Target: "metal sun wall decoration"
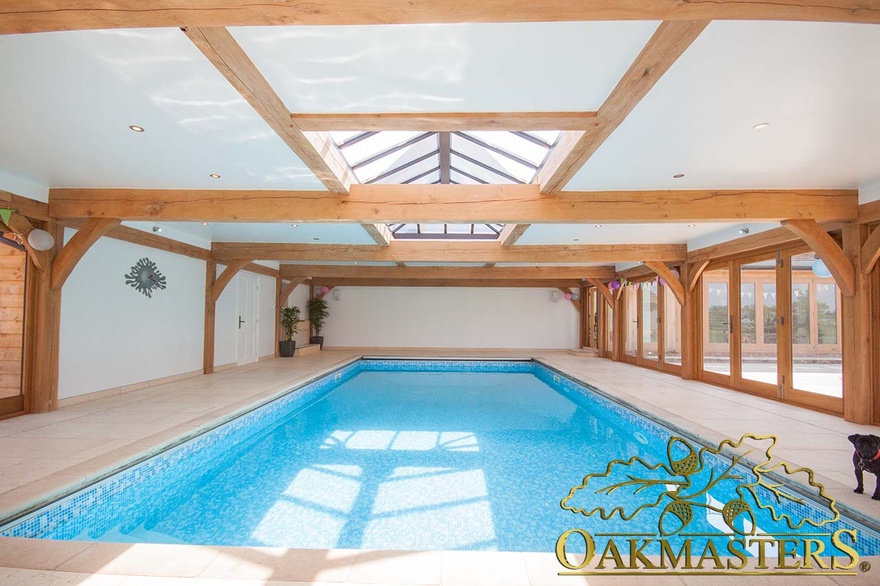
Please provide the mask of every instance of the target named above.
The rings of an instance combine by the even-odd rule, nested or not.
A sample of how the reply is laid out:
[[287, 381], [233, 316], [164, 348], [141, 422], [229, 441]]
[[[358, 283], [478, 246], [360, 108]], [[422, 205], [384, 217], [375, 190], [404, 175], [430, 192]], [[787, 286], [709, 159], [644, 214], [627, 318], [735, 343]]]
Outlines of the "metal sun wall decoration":
[[151, 299], [153, 289], [166, 289], [166, 278], [158, 269], [156, 263], [145, 257], [139, 260], [135, 265], [131, 267], [131, 272], [125, 275], [125, 283], [131, 286]]

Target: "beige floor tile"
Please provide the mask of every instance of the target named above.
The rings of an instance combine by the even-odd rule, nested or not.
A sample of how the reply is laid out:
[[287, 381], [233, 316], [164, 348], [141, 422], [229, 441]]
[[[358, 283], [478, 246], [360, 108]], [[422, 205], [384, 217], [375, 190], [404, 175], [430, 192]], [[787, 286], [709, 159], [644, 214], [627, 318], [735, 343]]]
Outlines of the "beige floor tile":
[[4, 586], [119, 586], [125, 581], [125, 576], [92, 575], [75, 573], [43, 571], [24, 569], [0, 568], [0, 583]]
[[126, 575], [194, 577], [203, 571], [218, 554], [215, 550], [205, 547], [189, 546], [182, 552], [179, 546], [152, 544], [136, 544], [95, 543], [57, 568], [62, 571]]
[[482, 552], [455, 551], [451, 552], [442, 552], [441, 559], [441, 585], [473, 586], [529, 586], [529, 579], [525, 560], [516, 553], [506, 552]]
[[377, 584], [440, 584], [441, 578], [441, 552], [393, 551], [365, 551], [358, 555], [352, 568], [350, 581]]
[[53, 570], [80, 553], [89, 547], [91, 543], [71, 541], [53, 541], [0, 537], [0, 567], [14, 567], [41, 570]]

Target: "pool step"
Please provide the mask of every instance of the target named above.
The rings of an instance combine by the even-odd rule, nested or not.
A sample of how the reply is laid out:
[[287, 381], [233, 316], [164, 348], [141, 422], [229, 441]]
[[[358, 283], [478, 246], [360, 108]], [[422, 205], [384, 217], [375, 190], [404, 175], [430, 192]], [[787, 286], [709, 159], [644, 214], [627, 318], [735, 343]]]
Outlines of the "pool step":
[[569, 353], [577, 356], [584, 357], [598, 357], [598, 351], [593, 348], [585, 347], [587, 348], [573, 349], [568, 350]]
[[320, 352], [320, 344], [307, 344], [302, 346], [297, 345], [295, 349], [295, 356], [312, 354]]

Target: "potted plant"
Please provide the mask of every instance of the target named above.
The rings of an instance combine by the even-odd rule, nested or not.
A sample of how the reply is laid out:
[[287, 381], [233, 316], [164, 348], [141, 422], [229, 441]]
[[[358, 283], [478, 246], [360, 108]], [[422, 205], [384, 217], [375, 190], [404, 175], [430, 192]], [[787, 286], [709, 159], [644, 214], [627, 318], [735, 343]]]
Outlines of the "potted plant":
[[294, 354], [296, 343], [293, 338], [297, 333], [296, 327], [301, 321], [301, 311], [298, 306], [281, 307], [281, 324], [284, 332], [285, 340], [279, 341], [279, 353], [281, 357], [292, 357]]
[[308, 311], [310, 324], [314, 331], [314, 335], [310, 339], [310, 344], [319, 344], [322, 350], [324, 338], [321, 333], [325, 322], [328, 316], [328, 303], [321, 297], [315, 297], [308, 302]]

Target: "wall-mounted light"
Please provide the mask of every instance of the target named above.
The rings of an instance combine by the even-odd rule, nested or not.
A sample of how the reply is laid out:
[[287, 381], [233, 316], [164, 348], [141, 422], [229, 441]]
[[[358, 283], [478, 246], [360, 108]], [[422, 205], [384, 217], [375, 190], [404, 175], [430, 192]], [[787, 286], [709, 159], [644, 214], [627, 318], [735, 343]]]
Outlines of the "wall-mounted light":
[[333, 299], [338, 302], [341, 298], [341, 292], [339, 288], [334, 288], [332, 292]]
[[152, 230], [154, 233], [158, 233], [162, 232], [162, 228], [157, 226], [153, 226], [152, 229]]
[[40, 229], [33, 229], [28, 233], [27, 238], [28, 243], [34, 250], [41, 251], [45, 251], [51, 249], [55, 244], [55, 238], [47, 231]]
[[748, 227], [744, 227], [740, 229], [739, 232], [742, 235], [746, 235], [750, 233], [750, 229]]
[[552, 291], [551, 294], [551, 301], [555, 303], [560, 301], [560, 292], [558, 291]]

